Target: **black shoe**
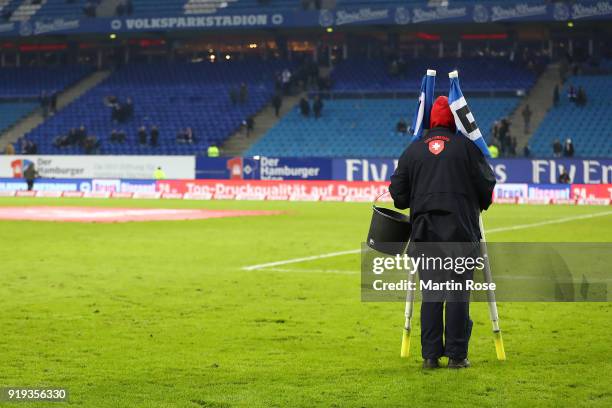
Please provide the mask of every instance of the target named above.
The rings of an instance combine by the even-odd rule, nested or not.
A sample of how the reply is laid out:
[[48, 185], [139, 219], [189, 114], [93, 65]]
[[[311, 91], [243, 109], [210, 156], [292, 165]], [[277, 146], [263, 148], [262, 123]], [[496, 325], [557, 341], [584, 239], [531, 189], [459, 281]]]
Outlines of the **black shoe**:
[[424, 359], [423, 362], [423, 368], [426, 369], [432, 369], [439, 368], [440, 366], [438, 360], [439, 359]]
[[448, 364], [448, 368], [456, 369], [463, 368], [467, 368], [471, 365], [468, 359], [467, 358], [460, 360], [461, 359], [456, 360], [456, 359], [449, 358]]

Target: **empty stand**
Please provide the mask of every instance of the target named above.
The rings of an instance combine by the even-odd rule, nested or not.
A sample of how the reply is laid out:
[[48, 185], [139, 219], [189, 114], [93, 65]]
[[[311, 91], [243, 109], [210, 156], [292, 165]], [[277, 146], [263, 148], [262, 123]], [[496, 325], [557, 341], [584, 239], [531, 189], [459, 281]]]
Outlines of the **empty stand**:
[[389, 74], [389, 65], [382, 60], [350, 59], [343, 61], [337, 65], [332, 74], [335, 90], [354, 91], [414, 91], [420, 89], [421, 79], [425, 72], [429, 68], [437, 70], [438, 74], [436, 84], [436, 89], [441, 92], [448, 92], [449, 84], [447, 73], [459, 69], [462, 87], [464, 91], [476, 90], [481, 91], [486, 90], [509, 91], [529, 89], [534, 83], [536, 78], [535, 74], [520, 65], [501, 58], [465, 58], [460, 60], [447, 58], [439, 59], [424, 59], [411, 59], [406, 61], [406, 73], [401, 76], [393, 76]]
[[[213, 63], [132, 65], [121, 68], [104, 81], [28, 134], [27, 138], [37, 143], [42, 154], [82, 154], [83, 150], [77, 146], [60, 148], [54, 146], [53, 141], [58, 136], [67, 134], [70, 128], [84, 125], [88, 133], [97, 137], [101, 142], [101, 154], [195, 154], [203, 152], [210, 144], [220, 144], [237, 129], [246, 118], [257, 113], [270, 99], [274, 91], [274, 74], [290, 64], [285, 62], [253, 60]], [[117, 96], [121, 102], [130, 96], [134, 103], [134, 117], [126, 123], [116, 124], [111, 121], [111, 109], [104, 104], [104, 99], [110, 95]], [[159, 146], [140, 145], [137, 139], [137, 131], [141, 124], [148, 127], [156, 125], [160, 132]], [[232, 104], [229, 95], [231, 89], [237, 89], [243, 81], [248, 87], [248, 97], [245, 103]], [[187, 127], [192, 127], [197, 142], [191, 144], [177, 143], [176, 138], [178, 131]], [[114, 129], [126, 132], [128, 140], [124, 143], [110, 142], [110, 134]]]
[[66, 66], [58, 68], [24, 67], [4, 68], [0, 69], [0, 97], [29, 97], [36, 98], [44, 91], [50, 92], [59, 91], [75, 83], [86, 75], [93, 71], [91, 68], [82, 66]]
[[[530, 147], [534, 156], [547, 157], [552, 156], [552, 145], [555, 139], [559, 139], [563, 143], [566, 138], [572, 138], [577, 156], [590, 157], [612, 157], [612, 131], [609, 123], [606, 119], [610, 117], [610, 104], [612, 100], [612, 76], [578, 76], [569, 78], [560, 92], [560, 104], [550, 110], [530, 141]], [[585, 106], [578, 106], [567, 99], [567, 90], [572, 84], [577, 90], [581, 85], [586, 92], [587, 102]]]
[[19, 120], [31, 112], [38, 107], [38, 103], [34, 102], [4, 102], [0, 104], [0, 132], [2, 132]]
[[[256, 155], [300, 157], [318, 156], [323, 157], [398, 157], [408, 144], [409, 135], [394, 132], [397, 122], [402, 118], [410, 125], [416, 103], [415, 99], [351, 99], [324, 101], [323, 117], [316, 119], [303, 117], [297, 109], [287, 115], [259, 141], [246, 152], [247, 157]], [[519, 99], [511, 97], [501, 98], [466, 97], [484, 134], [488, 134], [494, 121], [508, 115], [515, 107]]]

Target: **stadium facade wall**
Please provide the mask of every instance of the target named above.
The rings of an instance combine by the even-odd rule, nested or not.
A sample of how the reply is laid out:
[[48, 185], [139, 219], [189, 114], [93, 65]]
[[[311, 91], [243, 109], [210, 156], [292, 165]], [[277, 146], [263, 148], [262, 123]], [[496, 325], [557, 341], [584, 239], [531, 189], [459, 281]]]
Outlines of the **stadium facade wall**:
[[11, 37], [27, 37], [54, 34], [73, 34], [117, 32], [119, 33], [161, 31], [277, 28], [317, 27], [373, 25], [403, 25], [423, 23], [494, 23], [501, 22], [591, 20], [596, 19], [608, 19], [612, 17], [612, 1], [578, 0], [570, 2], [505, 2], [497, 1], [453, 3], [447, 7], [430, 7], [427, 2], [406, 4], [398, 7], [378, 6], [358, 7], [316, 11], [260, 9], [256, 12], [251, 9], [218, 12], [211, 15], [184, 15], [179, 11], [165, 15], [141, 15], [119, 18], [49, 19], [43, 15], [23, 22], [8, 22], [0, 24], [0, 36]]

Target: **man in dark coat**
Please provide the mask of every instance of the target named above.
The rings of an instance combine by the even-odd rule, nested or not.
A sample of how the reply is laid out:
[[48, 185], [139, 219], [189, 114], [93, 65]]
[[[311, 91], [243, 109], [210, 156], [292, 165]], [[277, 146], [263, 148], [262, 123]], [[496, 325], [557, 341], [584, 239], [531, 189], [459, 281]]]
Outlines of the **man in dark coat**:
[[27, 185], [28, 191], [32, 191], [33, 189], [35, 179], [40, 176], [39, 175], [37, 171], [36, 172], [35, 165], [31, 162], [24, 172], [24, 177], [26, 181]]
[[272, 100], [272, 104], [274, 108], [276, 117], [279, 117], [280, 113], [280, 109], [282, 105], [282, 98], [280, 94], [280, 93], [277, 92], [274, 96]]
[[306, 98], [302, 97], [300, 100], [299, 105], [301, 114], [306, 117], [310, 115], [310, 106]]
[[314, 102], [313, 103], [313, 110], [315, 118], [318, 119], [321, 115], [321, 114], [323, 107], [323, 103], [320, 96], [317, 96]]
[[159, 130], [157, 126], [152, 126], [150, 132], [150, 143], [152, 147], [156, 147], [158, 146], [159, 136]]
[[137, 134], [138, 136], [139, 144], [142, 145], [146, 145], [147, 143], [147, 133], [146, 128], [145, 126], [141, 126], [138, 130]]
[[[473, 142], [463, 135], [456, 134], [455, 122], [446, 97], [438, 97], [432, 107], [430, 124], [431, 128], [426, 136], [410, 145], [400, 157], [397, 169], [391, 178], [390, 193], [398, 210], [410, 208], [410, 218], [412, 225], [410, 256], [420, 255], [423, 243], [461, 243], [471, 249], [470, 256], [474, 256], [480, 239], [479, 218], [480, 212], [490, 207], [495, 180], [494, 174], [482, 153]], [[444, 293], [422, 293], [423, 299], [421, 306], [421, 336], [423, 365], [426, 369], [439, 367], [438, 360], [442, 355], [449, 357], [449, 368], [468, 367], [467, 353], [472, 324], [469, 315], [469, 292], [465, 291], [454, 294]], [[419, 272], [420, 280], [464, 281], [471, 278], [473, 271], [468, 271], [460, 275], [453, 271], [448, 274], [422, 268]], [[443, 317], [445, 301], [446, 322]], [[446, 247], [436, 244], [444, 252]]]

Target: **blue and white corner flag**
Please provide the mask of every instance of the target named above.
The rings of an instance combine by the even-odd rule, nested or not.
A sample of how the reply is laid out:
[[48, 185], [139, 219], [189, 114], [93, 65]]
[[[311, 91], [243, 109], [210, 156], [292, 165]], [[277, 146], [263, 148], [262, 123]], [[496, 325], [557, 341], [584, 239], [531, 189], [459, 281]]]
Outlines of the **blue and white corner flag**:
[[486, 157], [490, 158], [491, 156], [487, 145], [484, 139], [473, 115], [462, 93], [459, 82], [458, 74], [457, 70], [449, 73], [450, 84], [450, 88], [448, 97], [450, 108], [453, 114], [457, 130], [459, 132], [473, 141]]
[[413, 135], [411, 139], [411, 143], [421, 138], [424, 129], [430, 129], [430, 116], [434, 98], [434, 94], [436, 71], [434, 70], [428, 69], [426, 75], [423, 77], [421, 87], [417, 108], [415, 112], [411, 129]]

